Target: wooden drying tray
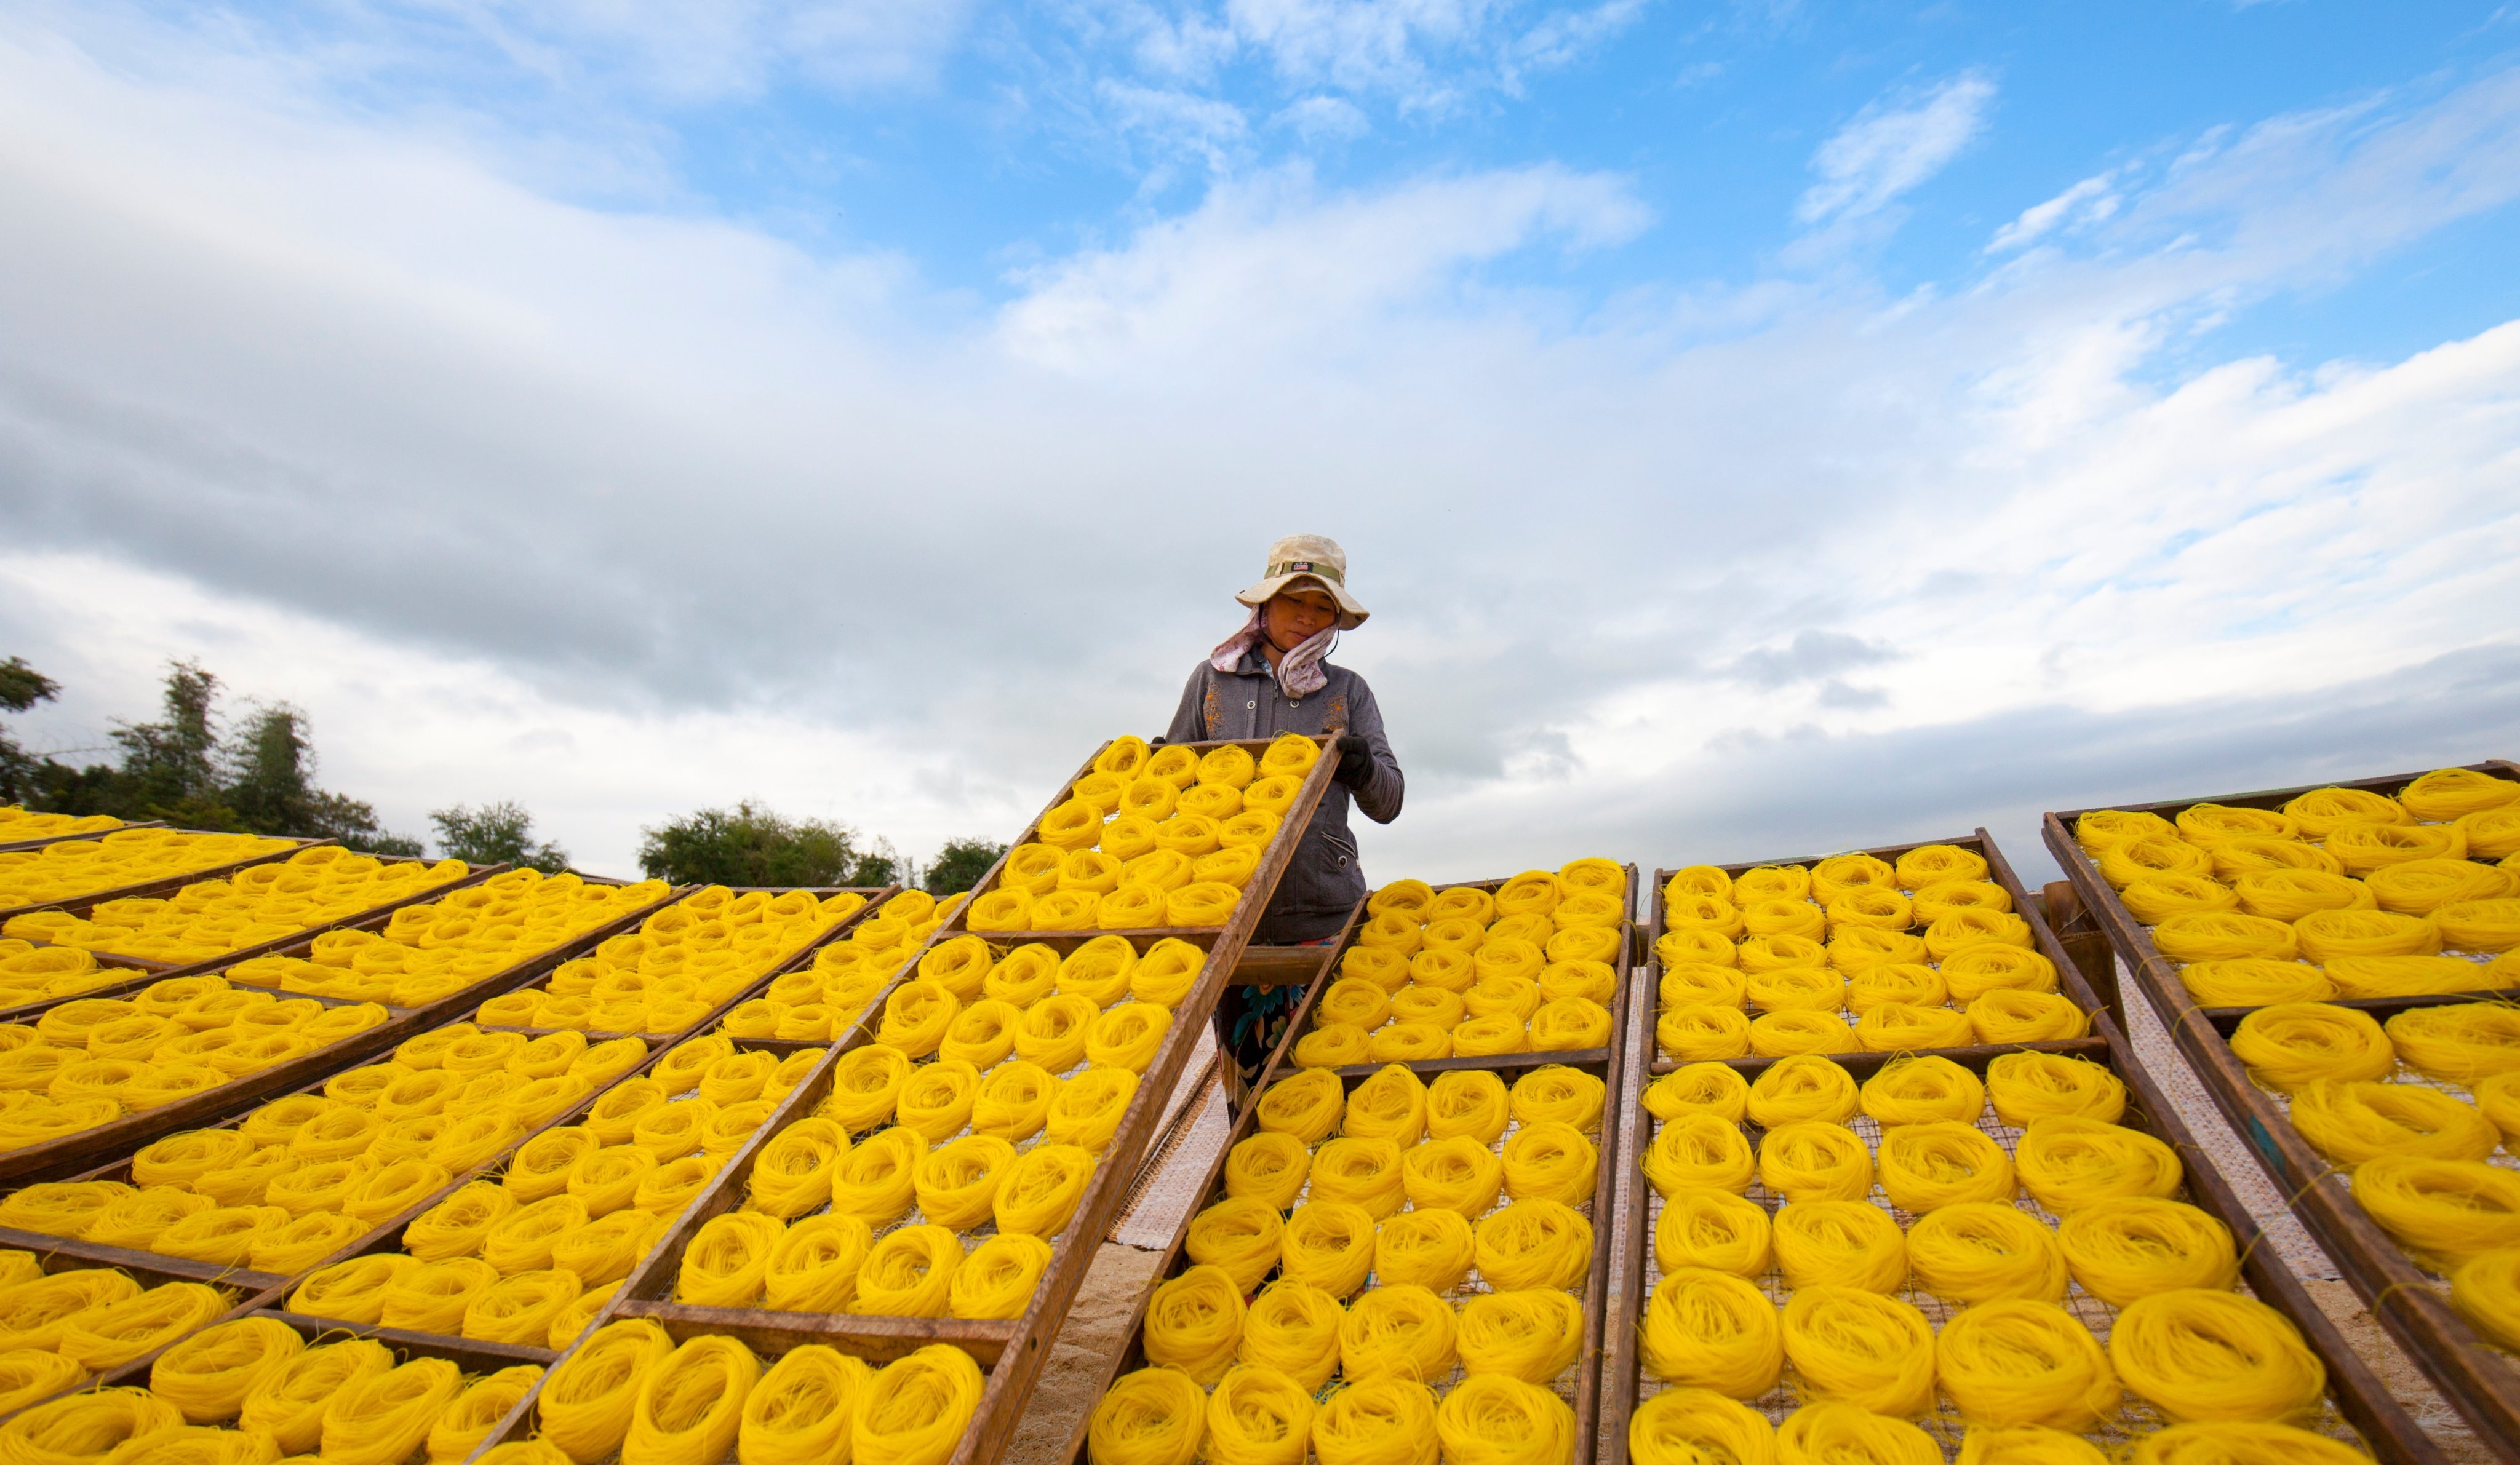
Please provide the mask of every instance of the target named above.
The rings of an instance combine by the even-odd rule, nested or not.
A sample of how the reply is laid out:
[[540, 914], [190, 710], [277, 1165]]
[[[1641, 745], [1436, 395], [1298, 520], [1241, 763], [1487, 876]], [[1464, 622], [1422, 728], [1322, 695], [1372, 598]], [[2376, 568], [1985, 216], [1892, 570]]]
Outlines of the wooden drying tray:
[[[514, 866], [505, 864], [468, 867], [469, 873], [453, 881], [423, 888], [403, 897], [343, 917], [190, 963], [175, 963], [107, 953], [92, 953], [102, 965], [131, 968], [131, 976], [91, 989], [0, 1010], [0, 1022], [25, 1021], [68, 1000], [122, 996], [170, 977], [197, 975], [222, 970], [247, 959], [275, 954], [305, 956], [315, 936], [336, 930], [380, 930], [387, 923], [393, 912], [405, 907], [429, 902], [482, 882]], [[199, 880], [188, 879], [169, 888], [178, 889]], [[617, 884], [622, 882], [595, 878], [592, 883]]]
[[[308, 848], [338, 843], [332, 838], [295, 838], [290, 847], [182, 873], [60, 899], [0, 909], [0, 924], [19, 915], [41, 910], [64, 910], [80, 916], [100, 904], [121, 899], [160, 897], [191, 883], [225, 877], [252, 866], [287, 860]], [[291, 838], [287, 836], [255, 836], [275, 838]]]
[[[1613, 1264], [1613, 1215], [1618, 1174], [1620, 1038], [1626, 1001], [1614, 1008], [1612, 1047], [1575, 1052], [1524, 1052], [1484, 1059], [1419, 1061], [1401, 1065], [1424, 1078], [1451, 1070], [1473, 1067], [1496, 1073], [1508, 1087], [1526, 1072], [1552, 1065], [1571, 1066], [1604, 1081], [1605, 1092], [1598, 1145], [1598, 1172], [1591, 1208], [1596, 1244], [1583, 1294], [1584, 1339], [1573, 1371], [1576, 1441], [1589, 1443], [1598, 1431], [1607, 1286]], [[1144, 1347], [1145, 1312], [1154, 1285], [1176, 1277], [1192, 1265], [1186, 1251], [1187, 1231], [1198, 1213], [1224, 1196], [1224, 1167], [1231, 1150], [1256, 1129], [1256, 1101], [1240, 1114], [1204, 1176], [1195, 1200], [1180, 1223], [1094, 1397], [1098, 1399], [1123, 1375], [1148, 1364]], [[1299, 1033], [1291, 1026], [1264, 1071], [1255, 1094], [1300, 1070], [1290, 1056]], [[1071, 1465], [1089, 1465], [1090, 1412], [1076, 1424], [1063, 1457]], [[1350, 1092], [1384, 1064], [1331, 1069]], [[1334, 972], [1345, 942], [1317, 970], [1321, 979]], [[1349, 936], [1362, 925], [1366, 914], [1362, 902], [1351, 918]], [[1329, 983], [1318, 979], [1311, 988], [1316, 998]], [[1579, 1443], [1577, 1459], [1586, 1458], [1586, 1447]]]
[[[2125, 1125], [2151, 1133], [2176, 1150], [2185, 1171], [2183, 1197], [2227, 1225], [2240, 1251], [2243, 1277], [2256, 1297], [2284, 1313], [2326, 1368], [2329, 1393], [2341, 1414], [2390, 1465], [2445, 1465], [2446, 1456], [2402, 1409], [2266, 1240], [2262, 1229], [2194, 1138], [2069, 954], [1991, 836], [1982, 828], [1967, 836], [1877, 847], [1862, 852], [1889, 862], [1921, 844], [1953, 844], [1985, 857], [1991, 874], [2031, 928], [2036, 948], [2056, 966], [2062, 992], [2092, 1017], [2091, 1036], [2062, 1042], [1925, 1050], [1982, 1074], [1987, 1064], [2007, 1051], [2033, 1050], [2062, 1053], [2109, 1066], [2130, 1088]], [[1623, 1308], [1602, 1388], [1609, 1419], [1625, 1421], [1639, 1400], [1641, 1360], [1636, 1321], [1642, 1316], [1652, 1190], [1638, 1169], [1652, 1136], [1652, 1121], [1640, 1099], [1654, 1079], [1682, 1065], [1658, 1057], [1652, 1018], [1662, 965], [1658, 954], [1649, 960], [1646, 979], [1634, 984], [1620, 1090], [1628, 1099], [1622, 1164], [1631, 1176], [1629, 1203], [1621, 1220], [1619, 1273]], [[1653, 876], [1649, 936], [1657, 942], [1665, 929], [1665, 888], [1675, 870], [1662, 869]], [[1896, 1055], [1867, 1052], [1828, 1055], [1861, 1079]], [[1628, 1465], [1628, 1444], [1623, 1425], [1603, 1446], [1602, 1465]], [[1720, 866], [1733, 877], [1758, 865], [1816, 864], [1823, 855]], [[1729, 1062], [1751, 1079], [1777, 1059], [1749, 1057]]]
[[[234, 1268], [155, 1254], [0, 1228], [0, 1246], [35, 1247], [60, 1256], [66, 1265], [111, 1266], [137, 1272], [161, 1272], [172, 1278], [220, 1282], [245, 1288], [254, 1295], [216, 1321], [267, 1310], [301, 1328], [378, 1338], [390, 1344], [410, 1342], [451, 1357], [466, 1349], [502, 1361], [496, 1367], [520, 1362], [547, 1365], [560, 1355], [555, 1350], [507, 1345], [306, 1316], [286, 1311], [288, 1297], [309, 1274], [364, 1255], [401, 1251], [407, 1226], [467, 1184], [501, 1173], [523, 1143], [550, 1130], [577, 1123], [604, 1094], [627, 1080], [648, 1074], [679, 1041], [652, 1040], [646, 1058], [549, 1122], [521, 1134], [502, 1150], [343, 1247], [296, 1272], [280, 1274]], [[144, 1382], [154, 1354], [78, 1388]], [[75, 1177], [131, 1182], [127, 1158]], [[737, 1039], [736, 1049], [783, 1052], [784, 1045]], [[322, 1079], [295, 1091], [320, 1092]], [[220, 1128], [230, 1127], [248, 1116], [240, 1113]]]
[[[2499, 1459], [2520, 1462], [2520, 1365], [2479, 1337], [2471, 1325], [2449, 1307], [2443, 1291], [2355, 1201], [2343, 1176], [2294, 1130], [2284, 1109], [2254, 1084], [2228, 1044], [2228, 1036], [2253, 1007], [2198, 1009], [2180, 979], [2178, 965], [2165, 957], [2072, 838], [2073, 822], [2092, 809], [2046, 813], [2044, 838], [2080, 898], [2226, 1118], [2372, 1313], [2466, 1419]], [[2402, 774], [2339, 783], [2106, 807], [2169, 817], [2200, 801], [2271, 810], [2313, 788], [2337, 786], [2393, 794], [2419, 774]], [[2336, 1000], [2331, 1004], [2359, 1009], [2380, 1022], [2408, 1008], [2480, 1000], [2520, 1000], [2520, 989], [2494, 992]], [[2495, 760], [2465, 766], [2499, 777], [2520, 779], [2520, 765]]]
[[[896, 884], [882, 887], [734, 887], [736, 895], [760, 890], [783, 894], [798, 888], [823, 900], [845, 892], [868, 897], [865, 905], [810, 941], [731, 998], [711, 1008], [705, 1015], [678, 1034], [584, 1032], [591, 1043], [621, 1037], [640, 1037], [654, 1043], [681, 1042], [685, 1037], [712, 1032], [736, 1006], [763, 995], [772, 981], [810, 965], [822, 950], [869, 917], [884, 902], [905, 888]], [[571, 1030], [500, 1025], [483, 1027], [483, 1031], [514, 1031], [532, 1038]], [[793, 1041], [795, 1046], [824, 1045], [814, 1040]]]
[[15, 853], [41, 848], [52, 844], [80, 839], [97, 839], [104, 835], [130, 829], [165, 827], [162, 821], [140, 821], [121, 823], [112, 828], [31, 838], [0, 844], [0, 854]]
[[[1524, 1052], [1414, 1061], [1403, 1065], [1425, 1076], [1453, 1069], [1516, 1069], [1550, 1061], [1575, 1066], [1614, 1064], [1621, 1045], [1621, 1029], [1635, 957], [1634, 917], [1638, 870], [1632, 863], [1622, 866], [1626, 874], [1618, 954], [1612, 964], [1615, 975], [1614, 991], [1605, 1004], [1612, 1017], [1612, 1032], [1607, 1047], [1551, 1052]], [[1297, 1041], [1315, 1029], [1316, 1007], [1329, 983], [1314, 983], [1294, 1015], [1289, 1030]], [[1494, 894], [1509, 877], [1438, 885], [1436, 891], [1472, 887]], [[1363, 929], [1363, 921], [1355, 921], [1335, 945], [1335, 957], [1342, 959]], [[1386, 1065], [1372, 1062], [1335, 1069], [1343, 1078], [1366, 1076]], [[1328, 969], [1337, 972], [1335, 960]]]
[[624, 914], [585, 934], [523, 960], [482, 981], [418, 1007], [388, 1007], [385, 1022], [316, 1050], [164, 1106], [39, 1145], [0, 1154], [0, 1186], [13, 1186], [64, 1177], [112, 1159], [124, 1159], [149, 1142], [180, 1130], [203, 1128], [240, 1116], [266, 1100], [357, 1065], [416, 1035], [459, 1019], [484, 999], [513, 989], [630, 926], [675, 895], [670, 891], [662, 900]]
[[[1077, 1291], [1135, 1178], [1137, 1167], [1162, 1123], [1164, 1106], [1337, 765], [1339, 732], [1331, 732], [1225, 927], [1188, 930], [1180, 936], [1209, 954], [1132, 1099], [1073, 1217], [1053, 1244], [1053, 1256], [1023, 1316], [1010, 1320], [919, 1319], [698, 1308], [670, 1302], [683, 1252], [701, 1223], [742, 1204], [759, 1148], [787, 1126], [811, 1114], [829, 1093], [836, 1064], [847, 1051], [872, 1043], [882, 999], [916, 971], [917, 954], [904, 963], [885, 990], [747, 1143], [735, 1155], [597, 1317], [598, 1323], [633, 1316], [652, 1317], [678, 1338], [725, 1333], [760, 1351], [778, 1352], [806, 1343], [826, 1343], [879, 1363], [936, 1342], [961, 1347], [984, 1367], [988, 1377], [970, 1427], [945, 1465], [989, 1465], [1004, 1454]], [[539, 1386], [484, 1441], [482, 1448], [530, 1436]], [[1107, 932], [978, 933], [993, 942], [1040, 940], [1063, 948]], [[922, 952], [958, 935], [968, 901], [922, 946]], [[1069, 785], [1093, 768], [1089, 758], [1042, 810], [1043, 817], [1066, 799]], [[1004, 865], [1004, 856], [973, 889], [973, 898], [994, 888]], [[1039, 815], [1014, 843], [1020, 844], [1037, 832]], [[1240, 742], [1257, 757], [1267, 739]], [[1186, 744], [1204, 751], [1224, 743]]]

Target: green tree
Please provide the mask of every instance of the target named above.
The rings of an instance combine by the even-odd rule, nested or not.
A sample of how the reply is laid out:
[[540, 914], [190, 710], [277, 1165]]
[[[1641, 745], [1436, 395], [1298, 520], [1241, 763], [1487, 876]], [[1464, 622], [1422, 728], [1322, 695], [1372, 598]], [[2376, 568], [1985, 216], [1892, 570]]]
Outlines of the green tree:
[[980, 839], [958, 839], [947, 842], [922, 873], [922, 888], [928, 893], [939, 897], [970, 890], [996, 862], [1008, 852], [1007, 845]]
[[[0, 664], [0, 710], [21, 714], [59, 695], [59, 684], [30, 667], [21, 656], [13, 655]], [[22, 804], [35, 793], [40, 766], [51, 761], [29, 756], [0, 724], [0, 804]]]
[[756, 886], [873, 886], [890, 883], [899, 861], [880, 841], [861, 848], [857, 832], [836, 821], [788, 819], [746, 800], [732, 809], [705, 809], [657, 826], [643, 828], [639, 860], [646, 875], [674, 882]]
[[569, 858], [565, 851], [548, 840], [537, 845], [532, 836], [532, 816], [518, 803], [502, 800], [473, 809], [464, 805], [433, 811], [429, 816], [437, 830], [439, 844], [444, 855], [477, 865], [503, 863], [529, 866], [553, 875], [568, 868]]
[[100, 793], [122, 807], [78, 812], [112, 813], [127, 819], [159, 819], [196, 828], [239, 829], [244, 823], [224, 800], [220, 777], [216, 677], [195, 662], [170, 661], [162, 695], [162, 720], [137, 724], [117, 722], [108, 735], [121, 750], [119, 765], [111, 779], [94, 779]]
[[334, 837], [352, 849], [416, 858], [424, 851], [420, 840], [383, 831], [371, 804], [314, 786], [315, 757], [304, 712], [284, 702], [253, 707], [238, 732], [222, 740], [220, 752], [225, 775], [221, 797], [242, 827], [253, 832]]

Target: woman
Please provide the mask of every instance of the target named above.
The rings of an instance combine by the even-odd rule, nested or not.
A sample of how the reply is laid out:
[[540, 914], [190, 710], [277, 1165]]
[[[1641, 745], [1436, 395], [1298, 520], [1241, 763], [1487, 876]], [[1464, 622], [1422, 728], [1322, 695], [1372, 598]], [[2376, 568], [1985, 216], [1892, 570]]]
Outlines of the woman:
[[[1329, 786], [1309, 823], [1252, 938], [1256, 945], [1323, 944], [1335, 940], [1353, 907], [1368, 891], [1347, 819], [1350, 798], [1374, 821], [1388, 823], [1400, 813], [1405, 788], [1373, 694], [1361, 676], [1326, 661], [1338, 632], [1360, 626], [1370, 614], [1346, 590], [1344, 552], [1329, 538], [1300, 535], [1281, 539], [1269, 549], [1264, 579], [1235, 597], [1251, 611], [1244, 625], [1192, 672], [1164, 740], [1176, 742], [1269, 738], [1290, 731], [1318, 737], [1335, 727], [1350, 734]], [[1236, 1098], [1255, 1080], [1301, 997], [1301, 989], [1228, 988], [1215, 1013], [1219, 1043], [1240, 1070]]]

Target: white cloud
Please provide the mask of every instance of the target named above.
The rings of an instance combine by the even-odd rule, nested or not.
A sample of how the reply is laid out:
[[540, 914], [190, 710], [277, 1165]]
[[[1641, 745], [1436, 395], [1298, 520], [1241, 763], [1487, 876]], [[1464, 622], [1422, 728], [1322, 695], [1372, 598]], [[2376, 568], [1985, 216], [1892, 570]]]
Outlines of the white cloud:
[[1996, 96], [1996, 83], [1981, 73], [1969, 70], [1920, 95], [1876, 101], [1824, 142], [1815, 155], [1812, 165], [1819, 178], [1797, 202], [1797, 218], [1807, 224], [1863, 217], [1878, 210], [1938, 173], [1981, 132], [1987, 108]]
[[1534, 285], [1554, 251], [1619, 242], [1649, 222], [1621, 178], [1539, 165], [1333, 192], [1287, 168], [1216, 187], [1197, 207], [1040, 266], [1002, 311], [927, 295], [897, 260], [823, 260], [726, 223], [581, 209], [536, 196], [434, 137], [209, 87], [130, 80], [59, 51], [0, 45], [0, 635], [76, 691], [41, 730], [63, 742], [143, 710], [160, 658], [198, 652], [247, 691], [311, 707], [332, 785], [380, 800], [405, 828], [439, 803], [518, 796], [590, 859], [624, 859], [638, 822], [747, 794], [852, 819], [919, 851], [949, 835], [1010, 829], [1094, 738], [1159, 727], [1192, 659], [1229, 629], [1260, 544], [1295, 526], [1339, 536], [1375, 616], [1342, 653], [1374, 681], [1415, 781], [1408, 817], [1365, 836], [1374, 873], [1472, 874], [1598, 851], [1654, 862], [1940, 832], [2054, 800], [2261, 785], [2276, 777], [2469, 757], [2520, 732], [2507, 607], [2520, 591], [2520, 324], [2383, 364], [2228, 362], [2162, 384], [2161, 343], [2203, 306], [2331, 279], [2417, 232], [2500, 204], [2520, 177], [2511, 74], [2428, 101], [2272, 121], [2211, 142], [2064, 248], [2023, 251], [1987, 278], [1888, 312], [1863, 290], [1642, 290], [1592, 309]]
[[2113, 174], [2101, 174], [2080, 181], [2056, 197], [2024, 210], [2019, 216], [1997, 231], [1987, 246], [1987, 253], [1997, 253], [2027, 247], [2076, 217], [2088, 222], [2101, 222], [2115, 215], [2121, 200], [2112, 183]]

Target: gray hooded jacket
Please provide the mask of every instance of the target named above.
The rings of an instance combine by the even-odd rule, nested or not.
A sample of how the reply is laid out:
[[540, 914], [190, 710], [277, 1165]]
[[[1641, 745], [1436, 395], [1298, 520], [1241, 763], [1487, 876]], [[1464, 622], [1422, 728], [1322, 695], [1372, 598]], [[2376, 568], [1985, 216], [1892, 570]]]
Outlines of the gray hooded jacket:
[[1365, 739], [1372, 766], [1361, 787], [1332, 782], [1314, 815], [1253, 937], [1257, 944], [1282, 944], [1335, 935], [1356, 902], [1369, 892], [1347, 819], [1350, 796], [1370, 819], [1388, 824], [1401, 811], [1404, 779], [1388, 742], [1375, 698], [1363, 678], [1324, 661], [1327, 684], [1317, 692], [1290, 699], [1278, 684], [1262, 650], [1247, 650], [1233, 673], [1219, 673], [1203, 660], [1192, 673], [1163, 741], [1178, 742], [1271, 738], [1289, 731], [1319, 736], [1334, 725]]

